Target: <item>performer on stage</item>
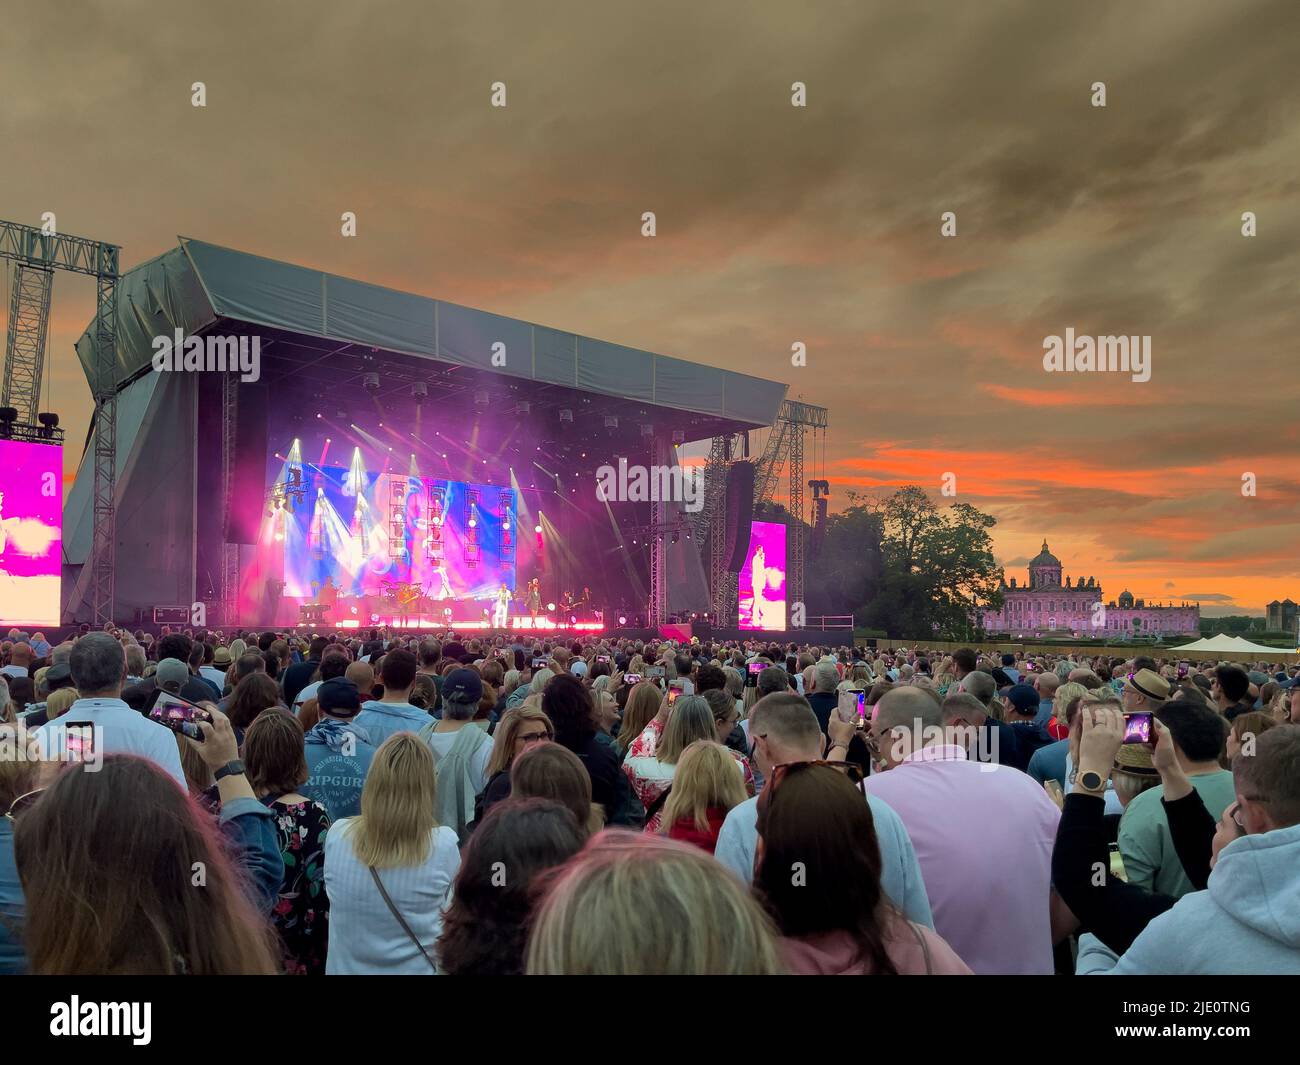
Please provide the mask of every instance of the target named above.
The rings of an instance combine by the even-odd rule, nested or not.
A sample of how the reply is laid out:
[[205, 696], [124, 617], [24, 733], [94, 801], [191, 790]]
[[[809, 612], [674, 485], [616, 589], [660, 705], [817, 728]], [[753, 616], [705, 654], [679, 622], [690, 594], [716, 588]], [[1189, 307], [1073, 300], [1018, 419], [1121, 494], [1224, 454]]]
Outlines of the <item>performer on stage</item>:
[[500, 587], [496, 597], [496, 603], [492, 621], [493, 628], [507, 628], [508, 615], [511, 598], [510, 588], [503, 582]]
[[447, 573], [445, 559], [440, 559], [434, 574], [440, 578], [440, 586], [436, 598], [440, 601], [451, 598], [450, 581]]
[[534, 578], [529, 582], [528, 589], [528, 607], [531, 619], [535, 622], [541, 607], [540, 582], [538, 578]]
[[338, 587], [333, 584], [332, 577], [328, 576], [318, 594], [318, 602], [325, 610], [325, 618], [332, 618], [335, 612], [339, 591]]

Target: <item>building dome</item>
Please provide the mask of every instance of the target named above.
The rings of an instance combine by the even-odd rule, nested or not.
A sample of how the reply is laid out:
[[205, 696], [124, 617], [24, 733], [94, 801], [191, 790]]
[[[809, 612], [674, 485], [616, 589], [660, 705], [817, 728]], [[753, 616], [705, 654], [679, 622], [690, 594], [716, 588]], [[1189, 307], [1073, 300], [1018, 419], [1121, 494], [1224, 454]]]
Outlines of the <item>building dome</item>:
[[1030, 568], [1041, 566], [1061, 567], [1061, 563], [1059, 559], [1051, 553], [1046, 540], [1044, 540], [1039, 555], [1032, 559], [1029, 564]]
[[1134, 603], [1134, 595], [1126, 589], [1120, 593], [1118, 602], [1120, 607], [1133, 607]]

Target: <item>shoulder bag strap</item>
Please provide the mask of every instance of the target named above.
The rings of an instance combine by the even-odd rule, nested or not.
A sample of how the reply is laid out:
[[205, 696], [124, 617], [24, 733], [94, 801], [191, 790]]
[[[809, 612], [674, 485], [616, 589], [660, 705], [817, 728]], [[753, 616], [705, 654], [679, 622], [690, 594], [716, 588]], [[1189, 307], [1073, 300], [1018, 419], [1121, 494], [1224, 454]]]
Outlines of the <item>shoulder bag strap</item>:
[[927, 940], [915, 923], [908, 921], [908, 924], [916, 937], [922, 949], [925, 963], [925, 975], [932, 975], [933, 971], [932, 961], [930, 949]]
[[374, 866], [368, 866], [369, 870], [376, 886], [391, 913], [434, 971], [437, 972], [437, 967], [433, 959], [417, 937], [391, 899], [380, 878]]

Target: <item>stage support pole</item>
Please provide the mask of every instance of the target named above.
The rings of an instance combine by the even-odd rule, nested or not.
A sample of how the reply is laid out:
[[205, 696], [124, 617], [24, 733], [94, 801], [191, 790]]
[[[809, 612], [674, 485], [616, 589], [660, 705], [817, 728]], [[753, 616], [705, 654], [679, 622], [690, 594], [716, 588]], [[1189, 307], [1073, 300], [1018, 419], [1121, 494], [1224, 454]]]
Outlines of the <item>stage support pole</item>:
[[[667, 575], [665, 539], [664, 529], [669, 509], [663, 500], [652, 500], [651, 511], [650, 599], [648, 612], [650, 625], [657, 628], [667, 622]], [[656, 470], [669, 465], [668, 442], [657, 435], [652, 441], [651, 468]]]

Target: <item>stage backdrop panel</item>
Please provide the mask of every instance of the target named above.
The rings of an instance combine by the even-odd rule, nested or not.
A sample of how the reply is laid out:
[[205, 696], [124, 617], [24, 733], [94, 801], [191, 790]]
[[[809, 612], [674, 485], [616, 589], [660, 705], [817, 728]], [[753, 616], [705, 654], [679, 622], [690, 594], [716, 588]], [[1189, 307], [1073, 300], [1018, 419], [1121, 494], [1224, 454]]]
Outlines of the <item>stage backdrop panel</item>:
[[766, 630], [784, 630], [786, 626], [786, 525], [779, 523], [753, 521], [751, 525], [750, 546], [745, 562], [738, 576], [739, 627], [743, 629]]
[[23, 625], [57, 627], [60, 621], [61, 567], [62, 446], [7, 440], [0, 442], [0, 626]]

